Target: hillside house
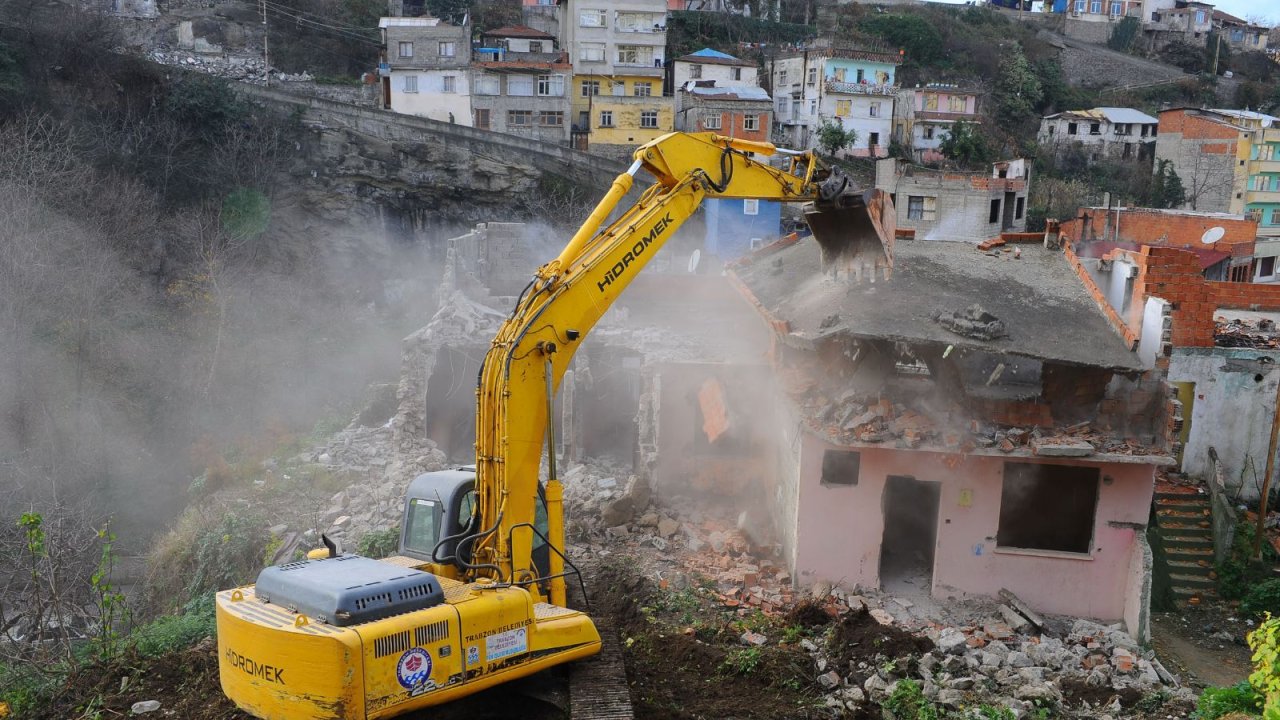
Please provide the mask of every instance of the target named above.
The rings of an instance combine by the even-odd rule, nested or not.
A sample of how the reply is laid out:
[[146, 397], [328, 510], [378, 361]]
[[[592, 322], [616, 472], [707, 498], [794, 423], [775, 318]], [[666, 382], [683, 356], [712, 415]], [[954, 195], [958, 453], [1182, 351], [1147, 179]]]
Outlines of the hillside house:
[[931, 83], [925, 86], [901, 91], [895, 101], [893, 138], [901, 145], [910, 151], [914, 160], [923, 163], [937, 163], [944, 159], [938, 149], [956, 122], [963, 122], [975, 124], [982, 122], [978, 113], [978, 91], [948, 84]]
[[472, 124], [469, 73], [471, 57], [471, 31], [469, 25], [454, 25], [433, 17], [384, 17], [379, 20], [383, 43], [380, 70], [382, 88], [382, 107], [395, 111], [468, 126]]
[[673, 64], [673, 78], [676, 87], [684, 87], [691, 81], [714, 81], [718, 87], [742, 86], [759, 87], [758, 68], [755, 64], [715, 50], [705, 48], [696, 52], [677, 58]]
[[1269, 28], [1251, 23], [1234, 15], [1215, 9], [1212, 15], [1214, 26], [1221, 30], [1223, 39], [1234, 51], [1245, 52], [1251, 51], [1266, 52], [1269, 44]]
[[[1136, 637], [1146, 637], [1151, 556], [1144, 537], [1157, 468], [1169, 463], [1169, 420], [1175, 409], [1161, 368], [1149, 368], [1096, 299], [1101, 291], [1065, 252], [1036, 240], [1011, 252], [980, 253], [970, 244], [897, 240], [892, 247], [896, 265], [889, 276], [860, 282], [827, 265], [812, 238], [779, 242], [731, 266], [731, 277], [774, 335], [772, 357], [778, 388], [777, 477], [764, 491], [791, 573], [801, 585], [820, 581], [892, 591], [910, 583], [940, 598], [994, 595], [1004, 587], [1043, 611], [1124, 622]], [[883, 236], [893, 236], [892, 216], [879, 217]], [[1086, 438], [1065, 428], [1092, 427]]]
[[554, 36], [523, 26], [509, 26], [483, 33], [479, 45], [472, 50], [472, 116], [475, 127], [528, 137], [557, 144], [568, 144], [570, 135], [569, 115], [570, 111], [569, 87], [572, 70], [567, 53], [558, 49]]
[[774, 139], [789, 147], [811, 149], [817, 146], [817, 131], [824, 122], [838, 123], [845, 129], [857, 133], [856, 142], [840, 154], [856, 157], [887, 157], [893, 124], [897, 66], [903, 61], [901, 55], [886, 48], [820, 40], [800, 50], [783, 54], [769, 62], [775, 105]]
[[1130, 108], [1099, 107], [1088, 110], [1066, 111], [1043, 117], [1036, 142], [1060, 156], [1069, 152], [1082, 152], [1090, 162], [1105, 158], [1118, 159], [1148, 159], [1153, 155], [1159, 122], [1157, 118]]
[[933, 169], [901, 162], [894, 157], [877, 161], [875, 188], [892, 196], [898, 228], [913, 229], [915, 238], [927, 240], [981, 242], [998, 236], [1003, 232], [1020, 232], [1026, 228], [1026, 211], [1031, 171], [1026, 161], [1019, 159], [994, 163], [990, 170], [972, 172]]

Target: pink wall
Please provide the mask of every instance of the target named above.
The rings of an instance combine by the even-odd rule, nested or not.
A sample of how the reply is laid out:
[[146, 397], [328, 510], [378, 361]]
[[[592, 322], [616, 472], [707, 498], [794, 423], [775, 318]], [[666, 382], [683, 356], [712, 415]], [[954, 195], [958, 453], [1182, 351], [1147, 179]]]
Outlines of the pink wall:
[[[850, 586], [878, 587], [880, 542], [884, 530], [882, 496], [887, 475], [904, 475], [941, 483], [933, 584], [934, 596], [994, 595], [1002, 588], [1009, 588], [1038, 611], [1116, 620], [1135, 613], [1125, 605], [1136, 545], [1134, 528], [1110, 526], [1110, 522], [1146, 524], [1153, 490], [1154, 466], [1124, 463], [1102, 464], [1055, 458], [1056, 463], [1095, 466], [1113, 482], [1100, 485], [1091, 552], [1087, 555], [996, 549], [1004, 458], [875, 448], [862, 449], [858, 485], [850, 487], [830, 487], [820, 484], [823, 450], [833, 446], [806, 434], [801, 459], [795, 576], [803, 583], [826, 580]], [[971, 505], [961, 506], [962, 489], [971, 491]], [[1019, 462], [1042, 462], [1041, 458], [1007, 458]]]
[[[926, 111], [925, 102], [925, 94], [936, 94], [938, 98], [937, 108], [929, 112], [953, 112], [950, 108], [950, 99], [954, 93], [920, 90], [915, 93], [914, 100], [914, 110], [919, 111]], [[976, 110], [976, 96], [971, 94], [956, 93], [965, 98], [965, 114], [974, 114]]]

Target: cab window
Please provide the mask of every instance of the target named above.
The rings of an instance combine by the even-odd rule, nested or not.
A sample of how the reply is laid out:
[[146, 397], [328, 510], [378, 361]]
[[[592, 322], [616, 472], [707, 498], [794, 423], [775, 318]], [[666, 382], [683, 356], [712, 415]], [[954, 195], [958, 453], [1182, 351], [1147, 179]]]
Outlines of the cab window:
[[406, 549], [420, 553], [430, 555], [439, 539], [438, 529], [439, 523], [439, 508], [434, 501], [423, 499], [412, 499], [410, 503], [405, 536]]
[[534, 533], [532, 548], [537, 549], [543, 547], [546, 543], [543, 538], [549, 536], [548, 514], [543, 493], [539, 491], [535, 505], [535, 514], [534, 525], [538, 533]]

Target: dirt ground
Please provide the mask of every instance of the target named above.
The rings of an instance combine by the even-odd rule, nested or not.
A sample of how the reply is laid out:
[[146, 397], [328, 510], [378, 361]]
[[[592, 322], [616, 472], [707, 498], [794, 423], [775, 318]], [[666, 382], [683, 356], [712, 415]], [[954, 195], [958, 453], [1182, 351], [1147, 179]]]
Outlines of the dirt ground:
[[1238, 610], [1223, 602], [1197, 607], [1190, 607], [1175, 613], [1154, 613], [1152, 619], [1153, 642], [1158, 656], [1170, 671], [1182, 677], [1184, 683], [1199, 688], [1206, 686], [1230, 686], [1246, 679], [1251, 670], [1251, 653], [1244, 637], [1254, 627]]

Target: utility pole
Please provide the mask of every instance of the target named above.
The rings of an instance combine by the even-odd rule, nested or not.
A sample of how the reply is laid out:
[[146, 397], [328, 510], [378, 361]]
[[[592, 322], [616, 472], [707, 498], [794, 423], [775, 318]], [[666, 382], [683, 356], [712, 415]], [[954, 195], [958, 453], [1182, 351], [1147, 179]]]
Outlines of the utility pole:
[[268, 45], [268, 32], [267, 9], [266, 0], [260, 0], [260, 4], [262, 13], [262, 22], [264, 30], [264, 52], [263, 50], [264, 60], [265, 83], [268, 88], [270, 85], [270, 67]]
[[1213, 60], [1211, 66], [1211, 76], [1216, 78], [1217, 72], [1221, 40], [1222, 33], [1221, 32], [1222, 28], [1220, 27], [1214, 30], [1215, 41], [1216, 39]]

